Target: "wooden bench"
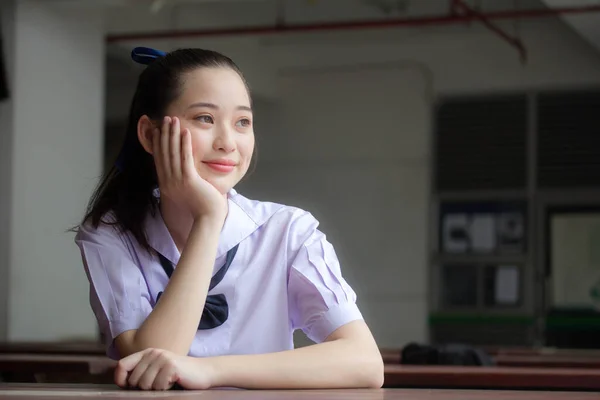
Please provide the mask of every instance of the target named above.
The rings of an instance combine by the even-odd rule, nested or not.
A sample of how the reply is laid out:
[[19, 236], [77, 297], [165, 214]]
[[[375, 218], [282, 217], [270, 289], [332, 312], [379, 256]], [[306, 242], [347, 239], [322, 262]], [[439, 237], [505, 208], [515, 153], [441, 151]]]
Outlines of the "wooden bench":
[[415, 366], [386, 364], [385, 369], [385, 388], [449, 388], [472, 389], [524, 389], [547, 390], [567, 390], [600, 391], [600, 370], [586, 369], [542, 368], [492, 367], [435, 366]]
[[0, 376], [4, 382], [74, 382], [97, 383], [113, 383], [113, 373], [116, 362], [104, 356], [90, 355], [62, 355], [40, 354], [0, 354]]
[[534, 348], [530, 347], [508, 347], [484, 346], [481, 349], [492, 356], [504, 355], [523, 356], [542, 356], [565, 357], [593, 357], [600, 358], [600, 350], [596, 349], [567, 349], [563, 348], [541, 347]]
[[[500, 350], [490, 355], [497, 366], [516, 367], [553, 368], [581, 368], [596, 369], [600, 368], [600, 355], [593, 351], [589, 352], [583, 351], [532, 351], [534, 350]], [[381, 349], [381, 353], [385, 364], [401, 364], [401, 350], [395, 349]]]
[[544, 355], [498, 355], [494, 357], [497, 366], [516, 367], [550, 368], [577, 368], [600, 369], [600, 357], [568, 356]]
[[78, 342], [65, 341], [61, 342], [0, 342], [0, 354], [65, 354], [104, 355], [105, 353], [105, 349], [103, 345], [97, 342]]

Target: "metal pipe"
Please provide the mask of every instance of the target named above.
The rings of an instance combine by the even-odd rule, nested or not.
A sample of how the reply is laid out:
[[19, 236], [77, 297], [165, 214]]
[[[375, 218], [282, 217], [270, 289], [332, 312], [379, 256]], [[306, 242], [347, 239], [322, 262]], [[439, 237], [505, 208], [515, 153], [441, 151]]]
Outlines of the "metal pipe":
[[458, 9], [462, 10], [466, 15], [470, 15], [476, 18], [492, 31], [518, 50], [523, 63], [525, 63], [527, 59], [527, 50], [520, 39], [510, 35], [492, 22], [483, 14], [479, 11], [474, 9], [468, 5], [462, 0], [452, 0], [452, 5], [455, 10]]
[[105, 40], [110, 43], [128, 41], [171, 39], [180, 38], [219, 36], [232, 35], [258, 35], [305, 32], [365, 29], [371, 29], [406, 26], [407, 27], [464, 23], [484, 19], [488, 21], [520, 18], [524, 19], [554, 16], [565, 14], [578, 14], [594, 12], [600, 12], [600, 5], [590, 5], [588, 6], [519, 10], [500, 11], [476, 14], [468, 14], [458, 15], [450, 13], [446, 15], [411, 18], [324, 23], [283, 25], [247, 27], [234, 27], [211, 29], [175, 30], [117, 34], [108, 35]]

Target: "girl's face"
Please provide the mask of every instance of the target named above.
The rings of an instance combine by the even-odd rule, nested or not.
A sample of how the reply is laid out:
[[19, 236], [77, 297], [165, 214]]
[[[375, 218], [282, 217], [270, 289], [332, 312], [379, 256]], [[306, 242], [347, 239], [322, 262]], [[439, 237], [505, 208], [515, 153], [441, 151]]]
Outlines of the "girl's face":
[[192, 144], [195, 165], [200, 176], [210, 183], [224, 195], [241, 180], [248, 170], [254, 149], [253, 115], [249, 95], [245, 85], [240, 76], [233, 70], [226, 68], [200, 68], [185, 74], [182, 78], [182, 94], [166, 109], [166, 115], [179, 117], [182, 130], [186, 128], [191, 132]]

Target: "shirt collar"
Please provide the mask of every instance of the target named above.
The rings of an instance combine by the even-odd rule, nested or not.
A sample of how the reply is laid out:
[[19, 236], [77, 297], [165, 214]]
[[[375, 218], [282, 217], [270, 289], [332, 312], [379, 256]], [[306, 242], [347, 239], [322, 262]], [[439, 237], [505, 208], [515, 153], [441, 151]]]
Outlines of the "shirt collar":
[[166, 258], [172, 263], [176, 265], [179, 259], [180, 254], [165, 224], [159, 209], [157, 208], [153, 213], [149, 212], [145, 221], [145, 231], [149, 245], [155, 250]]
[[[249, 236], [268, 220], [281, 206], [273, 204], [267, 206], [263, 203], [250, 200], [239, 194], [232, 188], [228, 194], [228, 213], [221, 231], [217, 251], [216, 258], [223, 256], [231, 249]], [[151, 247], [161, 254], [174, 264], [178, 263], [180, 254], [163, 220], [159, 210], [156, 210], [155, 214], [149, 213], [145, 222], [145, 229], [148, 241]]]

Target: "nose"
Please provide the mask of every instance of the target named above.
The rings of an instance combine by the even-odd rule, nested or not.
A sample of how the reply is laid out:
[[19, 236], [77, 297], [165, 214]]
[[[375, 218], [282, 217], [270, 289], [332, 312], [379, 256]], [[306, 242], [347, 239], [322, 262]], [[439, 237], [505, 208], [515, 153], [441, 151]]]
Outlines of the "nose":
[[236, 150], [236, 146], [233, 133], [229, 128], [225, 127], [221, 127], [216, 130], [216, 134], [215, 138], [213, 142], [213, 149], [216, 151], [222, 151], [226, 153], [230, 153]]

